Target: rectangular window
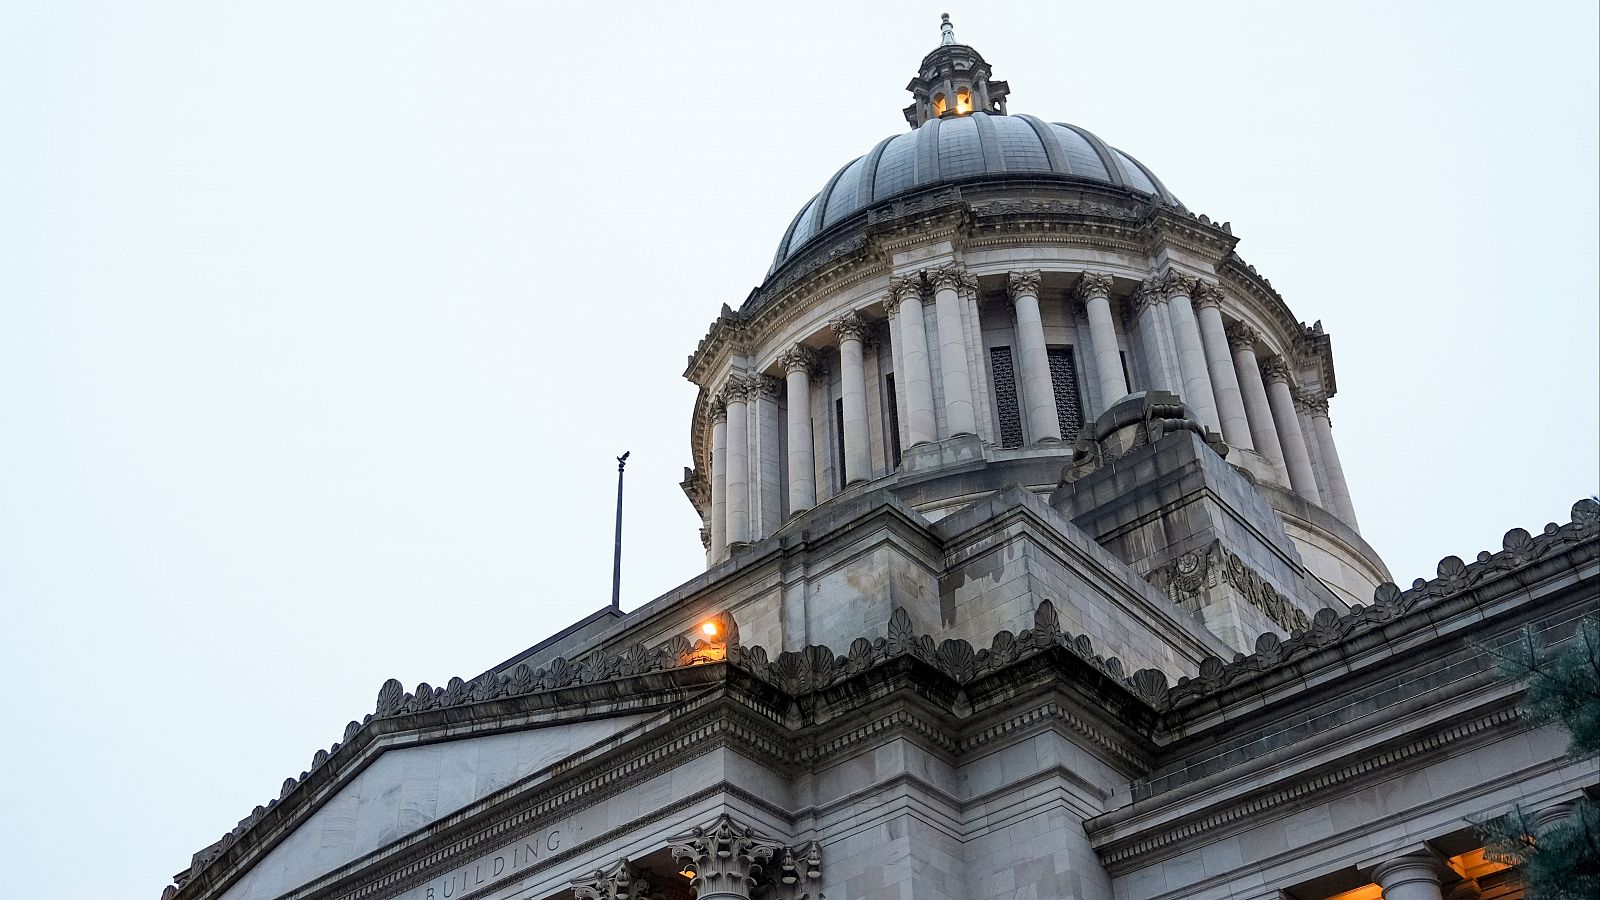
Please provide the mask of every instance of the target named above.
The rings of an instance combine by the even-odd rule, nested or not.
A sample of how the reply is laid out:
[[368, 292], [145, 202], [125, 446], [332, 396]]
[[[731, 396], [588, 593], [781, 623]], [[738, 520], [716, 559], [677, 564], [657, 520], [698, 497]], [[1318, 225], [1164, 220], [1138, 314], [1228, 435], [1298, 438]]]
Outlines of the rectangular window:
[[901, 444], [899, 430], [898, 409], [895, 380], [893, 372], [885, 375], [885, 383], [887, 396], [889, 439], [892, 462], [893, 467], [897, 469], [901, 463]]
[[1024, 444], [1024, 440], [1011, 350], [1009, 346], [991, 348], [991, 369], [995, 388], [996, 408], [1000, 428], [1001, 448], [1006, 449], [1021, 448]]
[[1083, 423], [1082, 406], [1072, 346], [1047, 349], [1047, 353], [1059, 425], [1063, 442], [1074, 443]]
[[837, 463], [836, 469], [837, 475], [838, 490], [842, 491], [847, 483], [847, 475], [845, 471], [846, 453], [844, 431], [844, 413], [842, 399], [835, 400], [835, 420]]

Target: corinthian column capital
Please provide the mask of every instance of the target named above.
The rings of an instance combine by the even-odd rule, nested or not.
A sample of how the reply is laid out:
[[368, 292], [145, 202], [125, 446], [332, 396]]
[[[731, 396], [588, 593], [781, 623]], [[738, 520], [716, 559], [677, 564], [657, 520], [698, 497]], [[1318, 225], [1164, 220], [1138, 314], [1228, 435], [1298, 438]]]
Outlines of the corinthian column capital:
[[1083, 300], [1108, 299], [1113, 286], [1113, 276], [1107, 273], [1084, 272], [1080, 278], [1075, 291], [1076, 296]]
[[729, 376], [724, 385], [720, 395], [725, 405], [735, 403], [743, 403], [752, 398], [750, 381], [745, 375], [735, 374]]
[[1322, 392], [1304, 389], [1294, 391], [1293, 397], [1297, 410], [1316, 416], [1328, 416], [1329, 407], [1327, 398]]
[[1275, 356], [1261, 363], [1263, 379], [1268, 385], [1280, 381], [1292, 384], [1292, 376], [1287, 362], [1280, 356]]
[[776, 378], [763, 374], [752, 374], [748, 379], [747, 393], [750, 399], [765, 399], [772, 400], [777, 398], [780, 392], [781, 382]]
[[818, 354], [812, 349], [801, 344], [796, 344], [778, 356], [778, 362], [783, 368], [786, 374], [798, 371], [803, 371], [809, 375], [816, 372], [818, 364]]
[[1226, 324], [1225, 332], [1231, 347], [1235, 351], [1244, 349], [1253, 350], [1260, 339], [1259, 333], [1249, 326], [1241, 322], [1236, 321]]
[[1007, 282], [1008, 294], [1014, 300], [1020, 296], [1029, 296], [1037, 298], [1042, 277], [1041, 270], [1029, 270], [1009, 273]]
[[936, 290], [943, 289], [950, 289], [960, 292], [975, 291], [977, 287], [977, 280], [961, 263], [950, 263], [927, 272], [928, 281]]
[[820, 844], [812, 841], [793, 848], [784, 848], [774, 868], [773, 879], [775, 883], [773, 896], [782, 900], [819, 900], [823, 896], [820, 891], [822, 857]]
[[831, 322], [830, 326], [837, 338], [841, 341], [852, 339], [864, 341], [869, 333], [869, 326], [856, 312], [849, 312]]
[[897, 308], [904, 302], [921, 302], [923, 287], [920, 275], [913, 274], [891, 277], [889, 284], [889, 296], [885, 303], [886, 310], [892, 315]]
[[683, 863], [692, 874], [691, 885], [699, 896], [728, 896], [749, 897], [757, 877], [783, 847], [747, 826], [738, 824], [724, 813], [708, 826], [698, 827], [669, 841], [669, 847], [675, 860]]
[[598, 869], [585, 878], [574, 880], [570, 885], [577, 900], [646, 900], [652, 896], [648, 877], [625, 858], [609, 866]]
[[727, 403], [726, 398], [723, 393], [718, 393], [712, 397], [708, 404], [708, 416], [713, 423], [725, 420]]
[[1177, 296], [1192, 297], [1195, 285], [1199, 282], [1197, 278], [1169, 268], [1160, 277], [1160, 286], [1165, 297], [1169, 298]]
[[1130, 314], [1136, 317], [1143, 314], [1146, 309], [1167, 302], [1164, 279], [1158, 275], [1143, 280], [1133, 295]]
[[1196, 309], [1208, 307], [1220, 308], [1222, 300], [1222, 293], [1218, 285], [1197, 279], [1191, 295], [1191, 300]]

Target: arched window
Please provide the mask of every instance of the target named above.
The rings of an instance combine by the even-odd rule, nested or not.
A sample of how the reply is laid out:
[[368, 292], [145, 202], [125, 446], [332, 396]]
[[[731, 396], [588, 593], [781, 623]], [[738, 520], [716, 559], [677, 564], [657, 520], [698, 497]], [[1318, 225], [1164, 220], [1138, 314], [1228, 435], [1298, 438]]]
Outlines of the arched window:
[[955, 111], [960, 115], [965, 115], [969, 114], [973, 111], [973, 107], [971, 91], [965, 87], [957, 89], [956, 96], [956, 104]]
[[933, 96], [933, 113], [934, 117], [939, 117], [945, 114], [947, 107], [947, 103], [945, 95], [941, 93]]

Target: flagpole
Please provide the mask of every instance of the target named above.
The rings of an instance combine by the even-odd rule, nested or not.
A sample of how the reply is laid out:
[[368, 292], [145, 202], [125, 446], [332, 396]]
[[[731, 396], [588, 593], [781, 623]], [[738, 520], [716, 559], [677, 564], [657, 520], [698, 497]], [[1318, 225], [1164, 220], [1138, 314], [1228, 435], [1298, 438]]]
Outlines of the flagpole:
[[617, 499], [615, 529], [613, 585], [611, 604], [613, 610], [620, 611], [620, 579], [622, 551], [623, 482], [625, 465], [631, 451], [617, 457], [618, 468]]

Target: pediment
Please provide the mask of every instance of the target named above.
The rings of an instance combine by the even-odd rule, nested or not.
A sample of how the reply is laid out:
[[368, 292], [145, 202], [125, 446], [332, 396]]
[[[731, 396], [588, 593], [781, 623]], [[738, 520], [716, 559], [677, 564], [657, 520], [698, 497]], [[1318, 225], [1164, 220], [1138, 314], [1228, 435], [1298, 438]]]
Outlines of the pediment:
[[224, 900], [264, 900], [276, 897], [373, 852], [643, 721], [646, 715], [628, 715], [386, 749], [321, 804], [223, 894]]

